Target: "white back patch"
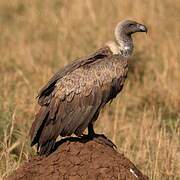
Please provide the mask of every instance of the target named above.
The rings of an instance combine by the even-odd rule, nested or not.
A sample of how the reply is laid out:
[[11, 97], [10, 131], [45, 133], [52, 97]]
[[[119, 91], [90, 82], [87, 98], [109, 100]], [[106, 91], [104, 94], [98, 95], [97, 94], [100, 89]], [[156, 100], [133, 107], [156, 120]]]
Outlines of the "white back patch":
[[109, 47], [113, 54], [121, 54], [120, 47], [121, 46], [118, 46], [115, 42], [111, 41], [109, 42], [108, 42], [105, 44]]

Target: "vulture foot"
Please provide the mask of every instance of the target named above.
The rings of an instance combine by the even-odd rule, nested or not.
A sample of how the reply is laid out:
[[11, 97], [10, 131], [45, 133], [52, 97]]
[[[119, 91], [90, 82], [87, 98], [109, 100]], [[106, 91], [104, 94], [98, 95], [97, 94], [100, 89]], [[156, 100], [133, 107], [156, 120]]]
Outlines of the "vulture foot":
[[110, 146], [112, 148], [117, 148], [117, 146], [110, 140], [104, 135], [102, 134], [95, 134], [92, 138], [92, 140], [96, 141], [98, 143]]
[[93, 128], [93, 124], [89, 124], [88, 129], [88, 135], [84, 135], [84, 133], [82, 137], [86, 139], [93, 140], [97, 142], [98, 143], [110, 146], [112, 148], [117, 148], [117, 146], [103, 134], [97, 134], [95, 133]]

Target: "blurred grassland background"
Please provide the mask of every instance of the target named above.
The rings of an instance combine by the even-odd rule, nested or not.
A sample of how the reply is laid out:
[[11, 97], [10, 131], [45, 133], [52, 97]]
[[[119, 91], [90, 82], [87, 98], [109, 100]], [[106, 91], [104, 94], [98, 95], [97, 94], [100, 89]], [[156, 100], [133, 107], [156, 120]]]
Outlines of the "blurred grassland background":
[[78, 57], [82, 57], [103, 46], [108, 41], [113, 39], [113, 33], [115, 25], [121, 20], [128, 19], [133, 19], [145, 24], [149, 27], [149, 34], [136, 34], [134, 37], [135, 48], [133, 57], [131, 59], [131, 66], [127, 81], [123, 90], [116, 100], [115, 100], [103, 110], [96, 124], [96, 131], [104, 133], [117, 144], [119, 151], [122, 152], [142, 170], [146, 174], [152, 179], [175, 180], [180, 179], [180, 0], [174, 0], [97, 0], [15, 0], [0, 0], [0, 112], [0, 177], [4, 177], [8, 175], [30, 156], [35, 154], [35, 148], [30, 148], [28, 138], [28, 132], [34, 117], [37, 108], [36, 97], [38, 91], [56, 71]]

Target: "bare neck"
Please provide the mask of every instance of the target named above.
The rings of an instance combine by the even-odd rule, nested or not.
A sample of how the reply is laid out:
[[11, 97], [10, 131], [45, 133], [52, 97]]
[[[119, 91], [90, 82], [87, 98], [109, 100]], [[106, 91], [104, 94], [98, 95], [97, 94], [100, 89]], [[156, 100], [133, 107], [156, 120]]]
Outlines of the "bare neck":
[[114, 32], [115, 38], [116, 41], [114, 45], [116, 44], [116, 47], [117, 45], [119, 49], [119, 53], [123, 56], [128, 57], [132, 55], [133, 49], [133, 41], [131, 35], [126, 34], [126, 32], [123, 28], [122, 24], [120, 22], [116, 27]]
[[117, 39], [116, 42], [117, 40], [117, 45], [119, 45], [121, 53], [123, 56], [128, 57], [132, 55], [133, 51], [133, 42], [131, 37], [126, 40], [124, 39]]

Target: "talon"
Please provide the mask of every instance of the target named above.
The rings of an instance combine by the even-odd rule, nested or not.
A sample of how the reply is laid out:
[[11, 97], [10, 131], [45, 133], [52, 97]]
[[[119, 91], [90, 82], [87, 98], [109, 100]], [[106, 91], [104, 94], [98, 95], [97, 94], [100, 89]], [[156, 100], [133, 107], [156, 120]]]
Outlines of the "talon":
[[117, 147], [113, 142], [103, 135], [99, 135], [95, 134], [97, 135], [92, 139], [101, 144], [102, 144], [110, 146], [112, 148], [118, 149], [117, 148]]
[[105, 136], [101, 134], [94, 134], [93, 136], [89, 136], [87, 135], [90, 140], [93, 140], [97, 142], [98, 143], [110, 146], [112, 148], [118, 149], [117, 148], [117, 146], [110, 140]]
[[103, 134], [97, 134], [94, 132], [93, 125], [91, 122], [88, 127], [88, 135], [85, 136], [90, 140], [93, 140], [97, 142], [98, 143], [102, 144], [107, 145], [114, 149], [114, 148], [117, 149], [117, 146]]

